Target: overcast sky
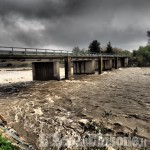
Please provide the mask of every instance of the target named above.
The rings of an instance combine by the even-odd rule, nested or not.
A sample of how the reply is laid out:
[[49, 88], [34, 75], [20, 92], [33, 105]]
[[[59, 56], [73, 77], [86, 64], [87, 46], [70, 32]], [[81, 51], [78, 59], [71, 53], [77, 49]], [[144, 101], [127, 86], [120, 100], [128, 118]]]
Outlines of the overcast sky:
[[105, 46], [111, 40], [112, 46], [130, 50], [137, 49], [141, 45], [146, 45], [147, 41], [146, 33], [150, 28], [150, 0], [0, 0], [0, 45], [7, 46], [37, 47], [41, 48], [46, 47], [46, 48], [63, 49], [72, 50], [73, 47], [78, 46], [82, 48], [88, 48], [89, 44], [94, 40], [100, 41], [101, 46]]

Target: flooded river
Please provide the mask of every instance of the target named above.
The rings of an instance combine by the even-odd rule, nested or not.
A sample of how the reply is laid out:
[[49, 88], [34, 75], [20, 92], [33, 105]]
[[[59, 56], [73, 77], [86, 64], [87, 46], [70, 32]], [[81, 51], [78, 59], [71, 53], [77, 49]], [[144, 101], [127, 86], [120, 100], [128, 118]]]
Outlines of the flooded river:
[[150, 68], [125, 68], [102, 73], [101, 75], [76, 76], [73, 80], [50, 81], [44, 82], [36, 81], [32, 81], [31, 70], [21, 71], [21, 75], [18, 70], [19, 79], [20, 82], [13, 83], [13, 78], [16, 78], [16, 72], [9, 72], [0, 71], [0, 77], [4, 76], [8, 81], [7, 75], [11, 73], [11, 83], [7, 84], [1, 81], [0, 88], [0, 114], [7, 120], [8, 124], [18, 132], [22, 138], [33, 145], [37, 149], [42, 149], [41, 141], [46, 144], [44, 149], [50, 149], [51, 140], [50, 135], [57, 132], [69, 136], [77, 134], [80, 135], [85, 133], [85, 122], [93, 123], [97, 126], [101, 127], [101, 132], [103, 128], [108, 130], [105, 131], [112, 135], [119, 135], [123, 136], [128, 134], [132, 134], [136, 131], [137, 136], [146, 138], [148, 141], [150, 138]]

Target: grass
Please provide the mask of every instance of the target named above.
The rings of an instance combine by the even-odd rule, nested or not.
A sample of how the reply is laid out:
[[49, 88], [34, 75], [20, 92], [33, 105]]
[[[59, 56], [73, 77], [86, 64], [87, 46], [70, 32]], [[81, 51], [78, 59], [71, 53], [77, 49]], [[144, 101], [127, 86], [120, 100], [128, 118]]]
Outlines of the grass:
[[14, 146], [4, 138], [0, 135], [0, 150], [16, 150]]

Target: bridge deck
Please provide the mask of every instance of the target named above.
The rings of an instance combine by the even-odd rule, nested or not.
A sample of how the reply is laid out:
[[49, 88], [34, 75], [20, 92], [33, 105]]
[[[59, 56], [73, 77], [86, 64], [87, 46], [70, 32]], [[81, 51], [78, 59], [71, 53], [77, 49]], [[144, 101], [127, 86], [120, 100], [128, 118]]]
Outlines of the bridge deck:
[[80, 54], [76, 55], [71, 52], [72, 51], [62, 50], [57, 50], [47, 49], [31, 48], [13, 47], [8, 47], [0, 46], [0, 59], [64, 59], [62, 58], [69, 56], [73, 58], [71, 59], [90, 59], [97, 58], [101, 56], [101, 57], [108, 58], [113, 57], [111, 58], [120, 57], [127, 57], [125, 56], [120, 55], [104, 54], [100, 54], [90, 53]]

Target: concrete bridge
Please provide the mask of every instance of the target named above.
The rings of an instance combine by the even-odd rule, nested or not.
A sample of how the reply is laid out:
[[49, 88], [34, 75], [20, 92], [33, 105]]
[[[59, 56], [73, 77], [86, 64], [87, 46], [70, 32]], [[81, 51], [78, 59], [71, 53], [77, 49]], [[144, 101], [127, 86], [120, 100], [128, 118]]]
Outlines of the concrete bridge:
[[0, 46], [0, 60], [1, 62], [14, 61], [31, 61], [32, 63], [33, 80], [43, 80], [43, 81], [56, 79], [57, 80], [61, 79], [60, 78], [60, 64], [63, 64], [65, 69], [65, 79], [70, 79], [72, 75], [71, 73], [71, 69], [73, 66], [73, 74], [94, 74], [96, 70], [100, 74], [105, 70], [110, 70], [114, 68], [116, 69], [120, 67], [127, 67], [128, 65], [128, 57], [126, 56], [115, 55], [103, 54], [94, 54], [88, 53], [80, 55], [73, 55], [72, 52], [64, 50], [56, 50], [46, 49], [30, 48], [12, 47], [8, 47]]

